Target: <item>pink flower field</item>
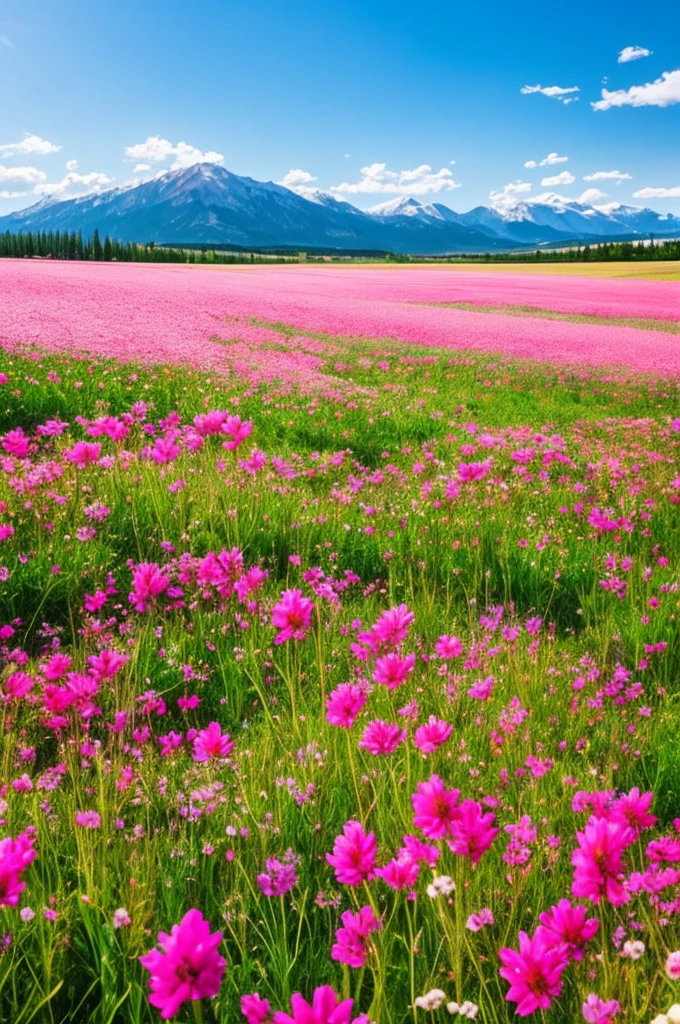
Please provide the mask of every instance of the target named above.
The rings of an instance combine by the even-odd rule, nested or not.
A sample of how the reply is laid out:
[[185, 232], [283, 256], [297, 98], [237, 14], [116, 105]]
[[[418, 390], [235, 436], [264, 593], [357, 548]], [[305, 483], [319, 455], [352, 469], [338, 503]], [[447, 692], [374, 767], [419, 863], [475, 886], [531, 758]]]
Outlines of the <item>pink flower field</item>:
[[[221, 367], [265, 378], [312, 382], [321, 362], [317, 354], [329, 355], [328, 345], [309, 337], [292, 339], [261, 325], [285, 325], [307, 335], [394, 339], [415, 345], [484, 351], [528, 359], [596, 366], [623, 366], [638, 371], [676, 376], [680, 374], [680, 345], [673, 333], [612, 325], [552, 321], [448, 308], [431, 304], [472, 302], [487, 306], [527, 305], [570, 314], [680, 321], [680, 290], [675, 282], [491, 274], [441, 269], [389, 269], [286, 266], [228, 269], [169, 266], [51, 263], [4, 260], [0, 266], [0, 342], [6, 349], [29, 343], [48, 351], [77, 351], [129, 360], [188, 363], [198, 368]], [[259, 348], [276, 343], [277, 352], [268, 352], [264, 368], [254, 356]]]

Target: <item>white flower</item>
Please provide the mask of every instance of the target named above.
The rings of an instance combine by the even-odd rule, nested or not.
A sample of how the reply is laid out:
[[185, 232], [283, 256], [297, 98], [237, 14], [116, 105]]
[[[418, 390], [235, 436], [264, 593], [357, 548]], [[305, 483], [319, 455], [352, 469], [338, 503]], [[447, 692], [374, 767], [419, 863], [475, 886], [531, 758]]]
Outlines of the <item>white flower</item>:
[[680, 1024], [680, 1004], [674, 1004], [667, 1013], [668, 1024]]
[[628, 940], [623, 946], [622, 951], [622, 955], [636, 961], [641, 958], [645, 951], [645, 944], [638, 940]]
[[460, 1005], [455, 1001], [447, 1003], [446, 1008], [451, 1015], [456, 1014], [467, 1019], [471, 1020], [475, 1019], [479, 1011], [479, 1007], [471, 1001], [466, 1001]]
[[415, 999], [415, 1006], [424, 1010], [431, 1011], [437, 1010], [446, 1000], [446, 995], [441, 989], [433, 989], [424, 995], [420, 996]]
[[434, 878], [432, 882], [427, 887], [427, 895], [434, 899], [442, 895], [449, 895], [455, 891], [455, 883], [451, 877], [446, 875], [442, 875]]

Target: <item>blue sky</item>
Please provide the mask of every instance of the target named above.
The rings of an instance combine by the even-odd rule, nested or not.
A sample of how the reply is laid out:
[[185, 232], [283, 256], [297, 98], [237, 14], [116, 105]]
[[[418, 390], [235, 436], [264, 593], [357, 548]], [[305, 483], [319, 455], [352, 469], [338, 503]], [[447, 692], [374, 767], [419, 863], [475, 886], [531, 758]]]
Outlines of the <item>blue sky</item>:
[[680, 214], [680, 4], [640, 2], [541, 4], [528, 0], [520, 7], [495, 0], [463, 5], [453, 0], [431, 0], [421, 7], [398, 0], [341, 0], [293, 5], [267, 0], [162, 0], [120, 0], [95, 4], [81, 0], [4, 0], [0, 10], [0, 214], [33, 203], [46, 194], [67, 196], [148, 176], [207, 154], [238, 174], [329, 190], [364, 208], [406, 193], [464, 210], [492, 201], [501, 204], [551, 191], [575, 198], [585, 193], [596, 203], [622, 201]]

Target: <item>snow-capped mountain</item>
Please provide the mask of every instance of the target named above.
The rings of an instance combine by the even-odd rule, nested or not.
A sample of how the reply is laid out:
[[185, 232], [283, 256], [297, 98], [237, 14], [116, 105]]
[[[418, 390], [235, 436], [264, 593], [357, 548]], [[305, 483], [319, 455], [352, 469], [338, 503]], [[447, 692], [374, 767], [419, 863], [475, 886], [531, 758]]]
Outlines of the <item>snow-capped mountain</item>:
[[421, 254], [499, 251], [519, 245], [541, 245], [559, 242], [590, 242], [655, 234], [658, 238], [680, 236], [680, 218], [622, 204], [591, 206], [549, 192], [499, 207], [478, 207], [461, 215], [441, 203], [423, 203], [417, 198], [400, 196], [364, 211], [324, 191], [306, 188], [295, 191], [272, 182], [262, 182], [233, 174], [217, 164], [200, 164], [165, 173], [143, 183], [130, 184], [72, 199], [45, 198], [30, 208], [0, 218], [0, 230], [81, 230], [86, 237], [95, 230], [124, 241], [167, 243], [201, 243], [229, 246], [322, 248], [376, 250]]

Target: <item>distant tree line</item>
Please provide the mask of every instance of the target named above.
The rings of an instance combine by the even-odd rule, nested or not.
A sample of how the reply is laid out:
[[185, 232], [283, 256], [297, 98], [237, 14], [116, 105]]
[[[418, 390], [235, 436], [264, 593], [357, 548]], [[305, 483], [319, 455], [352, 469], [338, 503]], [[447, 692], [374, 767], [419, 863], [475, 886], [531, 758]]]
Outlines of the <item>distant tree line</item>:
[[202, 246], [195, 249], [157, 246], [152, 242], [145, 244], [118, 241], [106, 235], [102, 241], [99, 232], [96, 228], [91, 238], [83, 238], [82, 232], [52, 231], [33, 232], [29, 231], [0, 233], [0, 257], [56, 259], [60, 260], [212, 264], [289, 262], [297, 256], [266, 255], [246, 252], [222, 252]]
[[680, 239], [657, 241], [651, 236], [648, 243], [643, 245], [640, 241], [625, 241], [607, 242], [561, 249], [543, 249], [494, 253], [454, 255], [440, 257], [412, 256], [394, 253], [391, 258], [396, 262], [426, 262], [439, 261], [446, 262], [515, 263], [537, 262], [542, 263], [589, 262], [630, 262], [680, 260]]
[[206, 264], [283, 263], [299, 261], [317, 262], [366, 260], [409, 263], [435, 262], [524, 263], [530, 262], [553, 263], [578, 262], [653, 261], [680, 260], [680, 240], [655, 241], [653, 235], [645, 246], [641, 242], [620, 241], [558, 249], [519, 250], [502, 253], [465, 253], [441, 256], [352, 251], [327, 253], [323, 250], [300, 252], [294, 250], [224, 251], [201, 244], [176, 247], [152, 243], [121, 242], [106, 235], [103, 240], [96, 228], [91, 237], [83, 238], [82, 231], [0, 232], [0, 257], [58, 259], [63, 260]]

